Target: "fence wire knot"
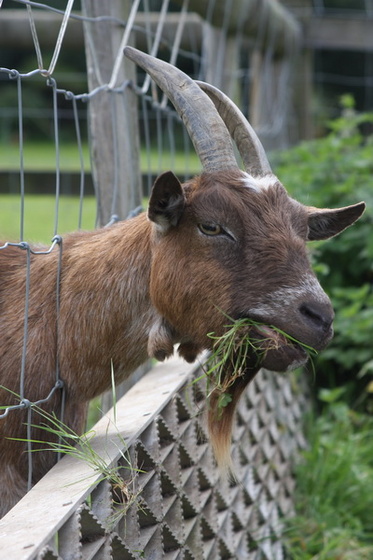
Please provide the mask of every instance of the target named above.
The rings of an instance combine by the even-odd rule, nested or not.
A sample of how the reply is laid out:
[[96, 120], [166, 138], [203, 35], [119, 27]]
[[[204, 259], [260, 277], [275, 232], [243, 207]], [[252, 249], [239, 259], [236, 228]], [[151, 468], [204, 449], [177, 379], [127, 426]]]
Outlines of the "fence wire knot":
[[33, 404], [29, 399], [23, 398], [20, 402], [20, 407], [27, 408], [31, 408], [31, 407]]

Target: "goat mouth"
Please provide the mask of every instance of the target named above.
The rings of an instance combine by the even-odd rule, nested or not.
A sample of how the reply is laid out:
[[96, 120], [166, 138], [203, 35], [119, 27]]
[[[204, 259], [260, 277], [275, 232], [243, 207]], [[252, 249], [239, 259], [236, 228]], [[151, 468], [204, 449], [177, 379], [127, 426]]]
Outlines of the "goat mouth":
[[249, 335], [253, 341], [253, 349], [258, 359], [258, 365], [267, 369], [278, 372], [285, 371], [290, 371], [305, 364], [309, 358], [309, 354], [312, 349], [303, 344], [286, 333], [272, 326], [261, 324], [253, 327]]
[[210, 388], [217, 404], [214, 408], [218, 410], [228, 402], [252, 380], [260, 369], [264, 367], [269, 370], [277, 372], [287, 372], [303, 365], [307, 362], [311, 348], [306, 346], [275, 326], [264, 324], [249, 318], [242, 318], [233, 321], [233, 324], [226, 326], [226, 331], [220, 336], [209, 335], [213, 342], [210, 356], [205, 365], [208, 378], [211, 383]]
[[236, 320], [226, 327], [226, 332], [220, 337], [212, 337], [214, 341], [212, 358], [220, 364], [221, 377], [228, 382], [240, 377], [251, 379], [259, 369], [263, 367], [270, 370], [279, 372], [289, 371], [305, 364], [312, 349], [275, 326], [262, 323], [256, 320], [247, 317], [243, 317]]

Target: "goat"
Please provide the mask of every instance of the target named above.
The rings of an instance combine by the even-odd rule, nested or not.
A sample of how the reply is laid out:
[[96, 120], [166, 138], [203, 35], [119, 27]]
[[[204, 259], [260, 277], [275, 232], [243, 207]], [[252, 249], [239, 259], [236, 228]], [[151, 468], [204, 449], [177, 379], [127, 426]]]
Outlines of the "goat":
[[[111, 386], [111, 366], [119, 383], [150, 356], [162, 360], [172, 355], [176, 343], [180, 355], [188, 361], [194, 361], [201, 350], [213, 347], [209, 333], [223, 334], [227, 315], [234, 318], [248, 317], [275, 326], [318, 350], [323, 349], [332, 337], [333, 310], [330, 302], [311, 269], [306, 249], [306, 241], [330, 238], [354, 223], [364, 211], [364, 202], [334, 210], [307, 207], [292, 199], [272, 172], [260, 141], [238, 108], [221, 92], [208, 84], [196, 82], [169, 64], [127, 46], [125, 54], [148, 72], [173, 103], [182, 118], [202, 163], [203, 173], [184, 184], [170, 171], [159, 176], [153, 185], [147, 213], [109, 227], [89, 232], [77, 231], [64, 238], [61, 259], [56, 251], [45, 254], [30, 254], [27, 352], [24, 367], [24, 396], [33, 403], [46, 396], [54, 385], [57, 362], [66, 395], [64, 422], [77, 432], [83, 431], [88, 401]], [[26, 252], [7, 243], [0, 251], [0, 386], [1, 406], [17, 404], [14, 394], [18, 392], [22, 357], [26, 275]], [[300, 345], [284, 343], [277, 331], [268, 326], [265, 330], [278, 345], [266, 348], [259, 363], [248, 361], [247, 372], [231, 387], [232, 401], [217, 420], [213, 394], [211, 399], [209, 428], [216, 457], [221, 465], [227, 464], [233, 411], [243, 389], [261, 366], [280, 372], [305, 364], [308, 357]], [[26, 410], [12, 410], [0, 423], [0, 514], [5, 514], [27, 490], [27, 457], [25, 444], [7, 438], [26, 438]], [[44, 452], [33, 455], [33, 484], [54, 464], [52, 453]], [[61, 403], [61, 391], [57, 390], [43, 408], [58, 413]], [[246, 170], [239, 169], [230, 138], [235, 140]], [[60, 263], [61, 268], [59, 301], [57, 306], [56, 280]], [[37, 440], [45, 436], [34, 427]]]

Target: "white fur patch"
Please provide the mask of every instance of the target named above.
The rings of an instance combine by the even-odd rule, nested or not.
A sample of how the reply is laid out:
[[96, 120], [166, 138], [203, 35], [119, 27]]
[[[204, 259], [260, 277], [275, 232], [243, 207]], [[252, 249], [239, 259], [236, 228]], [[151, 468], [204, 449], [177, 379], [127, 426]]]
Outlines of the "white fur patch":
[[274, 187], [278, 182], [277, 177], [271, 174], [259, 177], [254, 177], [248, 173], [244, 173], [243, 182], [244, 186], [257, 192], [262, 192]]
[[249, 312], [251, 315], [255, 315], [265, 319], [266, 317], [270, 318], [279, 314], [288, 308], [292, 307], [302, 298], [309, 298], [322, 304], [328, 304], [329, 300], [315, 276], [307, 275], [298, 286], [285, 288], [281, 288], [267, 295], [264, 302], [250, 309]]

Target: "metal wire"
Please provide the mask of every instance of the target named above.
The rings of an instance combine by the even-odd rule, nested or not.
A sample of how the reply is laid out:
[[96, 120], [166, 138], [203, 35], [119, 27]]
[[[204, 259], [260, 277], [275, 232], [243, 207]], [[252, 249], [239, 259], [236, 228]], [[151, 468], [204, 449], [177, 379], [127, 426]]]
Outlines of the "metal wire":
[[23, 112], [22, 89], [22, 82], [19, 73], [17, 73], [17, 91], [19, 123], [19, 143], [21, 148], [19, 152], [20, 154], [20, 193], [21, 197], [20, 212], [20, 240], [22, 241], [24, 237], [24, 201], [25, 187], [24, 168], [23, 145]]
[[[19, 386], [19, 404], [7, 407], [4, 412], [0, 415], [0, 419], [6, 417], [10, 411], [23, 409], [38, 406], [48, 401], [52, 397], [56, 390], [63, 388], [63, 381], [60, 379], [58, 361], [56, 362], [55, 385], [46, 397], [33, 402], [27, 399], [24, 391], [27, 354], [28, 326], [30, 291], [30, 271], [31, 255], [46, 255], [51, 253], [58, 245], [60, 248], [57, 270], [56, 293], [56, 309], [58, 318], [60, 302], [60, 283], [62, 267], [62, 240], [61, 236], [57, 235], [53, 239], [50, 248], [43, 250], [38, 250], [32, 249], [28, 243], [23, 241], [18, 243], [6, 242], [4, 245], [0, 246], [0, 250], [3, 250], [10, 246], [17, 247], [21, 250], [26, 252], [25, 289], [24, 327], [22, 353]], [[58, 325], [57, 327], [57, 345], [58, 343]]]
[[27, 258], [26, 263], [25, 286], [25, 298], [24, 321], [24, 329], [23, 342], [22, 355], [20, 377], [20, 385], [19, 392], [21, 401], [25, 398], [24, 391], [25, 371], [27, 351], [28, 331], [29, 306], [30, 286], [30, 260], [31, 252], [30, 247], [24, 242], [23, 247], [26, 251]]
[[55, 193], [55, 208], [54, 231], [54, 235], [57, 235], [58, 227], [59, 212], [60, 192], [60, 159], [59, 136], [58, 114], [57, 91], [57, 86], [55, 78], [48, 77], [46, 84], [52, 88], [53, 96], [53, 124], [54, 136], [56, 172]]
[[76, 97], [70, 92], [66, 92], [64, 96], [68, 99], [71, 99], [72, 103], [74, 118], [76, 137], [79, 156], [80, 170], [80, 177], [79, 200], [79, 208], [78, 229], [81, 229], [82, 225], [83, 201], [84, 197], [85, 179], [85, 175], [84, 160], [82, 142], [80, 127], [80, 123], [78, 114], [77, 103]]

